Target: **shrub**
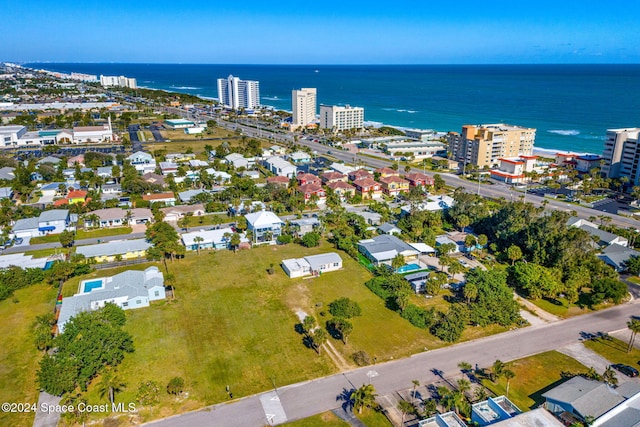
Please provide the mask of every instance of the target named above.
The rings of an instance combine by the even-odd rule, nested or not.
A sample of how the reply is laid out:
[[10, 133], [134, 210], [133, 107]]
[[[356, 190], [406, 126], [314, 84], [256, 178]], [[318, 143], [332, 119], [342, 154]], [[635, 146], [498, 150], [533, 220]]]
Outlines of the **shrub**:
[[278, 236], [277, 241], [278, 244], [288, 244], [292, 242], [293, 238], [291, 235], [285, 234], [281, 234], [283, 235]]
[[401, 314], [401, 317], [409, 321], [413, 325], [419, 328], [423, 329], [427, 329], [431, 327], [434, 322], [435, 312], [434, 308], [427, 310], [419, 307], [413, 304], [409, 304]]
[[175, 395], [179, 395], [183, 393], [185, 383], [183, 378], [179, 377], [173, 377], [169, 382], [167, 386], [167, 393], [170, 394]]
[[370, 358], [367, 352], [366, 352], [362, 350], [355, 352], [352, 356], [352, 357], [355, 363], [359, 366], [366, 366], [370, 364], [371, 362]]
[[137, 392], [136, 398], [139, 403], [144, 406], [150, 406], [159, 403], [159, 386], [155, 381], [151, 380], [141, 383]]
[[331, 314], [335, 317], [344, 318], [346, 319], [358, 316], [360, 316], [362, 313], [361, 309], [358, 303], [345, 297], [337, 299], [329, 304], [329, 310]]
[[311, 232], [304, 235], [301, 242], [303, 246], [308, 247], [314, 247], [319, 246], [320, 242], [320, 234], [315, 232]]

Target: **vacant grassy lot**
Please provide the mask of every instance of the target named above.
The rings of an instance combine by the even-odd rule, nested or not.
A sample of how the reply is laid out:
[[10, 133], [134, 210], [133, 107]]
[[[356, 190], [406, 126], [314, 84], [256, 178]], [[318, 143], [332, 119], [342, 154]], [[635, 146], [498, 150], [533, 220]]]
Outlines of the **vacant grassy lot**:
[[589, 313], [593, 311], [604, 309], [612, 306], [612, 303], [600, 304], [590, 308], [586, 306], [586, 296], [582, 297], [584, 303], [582, 307], [572, 303], [570, 306], [567, 300], [563, 298], [558, 298], [552, 301], [548, 299], [528, 300], [532, 303], [536, 305], [540, 308], [550, 313], [562, 318], [566, 318]]
[[[38, 351], [34, 345], [31, 327], [36, 317], [52, 311], [55, 303], [56, 291], [46, 285], [36, 285], [16, 291], [12, 297], [0, 302], [0, 334], [2, 341], [0, 348], [0, 401], [5, 402], [28, 403], [37, 403], [38, 395], [38, 388], [35, 382], [36, 373], [42, 352]], [[0, 426], [23, 426], [32, 424], [34, 415], [30, 413], [8, 413], [0, 412]]]
[[[82, 229], [77, 229], [75, 239], [77, 240], [93, 238], [98, 238], [110, 236], [130, 234], [132, 231], [131, 227], [116, 227], [114, 228], [106, 228], [86, 231]], [[59, 234], [52, 234], [44, 236], [34, 237], [30, 239], [30, 244], [52, 243], [59, 242]]]
[[[561, 376], [562, 372], [582, 373], [588, 371], [586, 367], [570, 357], [557, 352], [552, 351], [510, 362], [506, 367], [515, 373], [515, 377], [510, 381], [510, 385], [508, 398], [523, 411], [535, 408], [543, 402], [542, 394], [565, 380]], [[506, 395], [506, 381], [503, 377], [495, 383], [487, 379], [482, 379], [482, 384], [497, 395]]]
[[[638, 363], [640, 363], [640, 351], [637, 347], [632, 348], [631, 352], [627, 353], [627, 349], [628, 343], [615, 338], [609, 337], [608, 339], [601, 338], [585, 341], [584, 345], [588, 348], [594, 351], [613, 363], [621, 363], [629, 365], [639, 369]], [[617, 374], [621, 376], [625, 374]]]
[[340, 419], [334, 414], [330, 411], [310, 417], [285, 424], [282, 426], [291, 427], [349, 427], [350, 424]]

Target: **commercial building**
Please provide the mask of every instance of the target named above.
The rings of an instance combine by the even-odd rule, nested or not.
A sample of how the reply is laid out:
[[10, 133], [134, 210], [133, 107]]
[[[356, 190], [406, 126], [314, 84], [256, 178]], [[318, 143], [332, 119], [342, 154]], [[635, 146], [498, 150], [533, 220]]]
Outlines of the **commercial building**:
[[316, 88], [303, 88], [301, 89], [292, 91], [292, 122], [291, 129], [292, 131], [300, 127], [303, 127], [314, 122], [316, 118]]
[[320, 128], [325, 129], [329, 129], [334, 132], [339, 132], [345, 130], [362, 129], [364, 125], [364, 108], [360, 107], [351, 107], [350, 105], [342, 106], [332, 106], [320, 105]]
[[491, 167], [499, 163], [499, 159], [504, 158], [532, 155], [536, 129], [510, 125], [501, 124], [467, 125], [463, 126], [461, 135], [451, 131], [447, 136], [449, 147], [449, 153], [452, 158], [466, 165], [474, 165], [478, 167]]
[[640, 149], [639, 140], [640, 128], [625, 128], [623, 129], [608, 129], [605, 137], [602, 172], [605, 177], [610, 178], [614, 178], [629, 177], [629, 186], [635, 186], [640, 184], [640, 175], [638, 165], [640, 158]]
[[260, 107], [259, 81], [243, 80], [230, 74], [227, 78], [221, 78], [217, 80], [218, 94], [219, 101], [225, 108], [234, 109], [254, 109]]

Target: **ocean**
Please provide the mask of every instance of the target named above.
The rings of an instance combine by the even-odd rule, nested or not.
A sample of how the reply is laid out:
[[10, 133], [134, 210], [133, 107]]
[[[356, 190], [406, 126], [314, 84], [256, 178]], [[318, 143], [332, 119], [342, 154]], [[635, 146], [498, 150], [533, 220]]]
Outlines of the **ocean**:
[[463, 124], [504, 123], [536, 128], [536, 148], [602, 154], [606, 128], [640, 127], [640, 65], [364, 65], [360, 66], [310, 65], [245, 65], [50, 63], [26, 64], [25, 66], [63, 72], [79, 72], [100, 75], [123, 75], [136, 78], [139, 86], [193, 94], [205, 97], [217, 97], [216, 79], [232, 74], [243, 79], [260, 81], [261, 103], [280, 109], [291, 110], [291, 89], [303, 87], [317, 87], [318, 103], [359, 106], [364, 107], [366, 121], [405, 127], [459, 132]]

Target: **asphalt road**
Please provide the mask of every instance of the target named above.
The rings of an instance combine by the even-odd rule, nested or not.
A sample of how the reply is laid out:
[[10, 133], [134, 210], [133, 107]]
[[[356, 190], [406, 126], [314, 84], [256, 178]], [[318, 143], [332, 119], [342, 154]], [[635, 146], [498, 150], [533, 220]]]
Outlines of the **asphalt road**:
[[[307, 417], [326, 411], [341, 408], [343, 404], [340, 396], [348, 395], [351, 390], [369, 382], [368, 372], [374, 371], [377, 375], [370, 379], [379, 395], [412, 388], [412, 380], [418, 380], [422, 384], [429, 384], [441, 378], [459, 374], [458, 363], [464, 361], [482, 367], [490, 366], [496, 359], [508, 361], [559, 348], [580, 341], [581, 333], [611, 332], [626, 328], [626, 323], [631, 315], [637, 315], [640, 311], [640, 306], [635, 299], [632, 303], [554, 323], [520, 329], [432, 351], [427, 351], [402, 360], [386, 362], [318, 379], [286, 386], [260, 394], [153, 422], [147, 425], [173, 427], [190, 427], [196, 425], [217, 425], [229, 427], [246, 427], [280, 423]], [[277, 411], [279, 405], [282, 411]]]

